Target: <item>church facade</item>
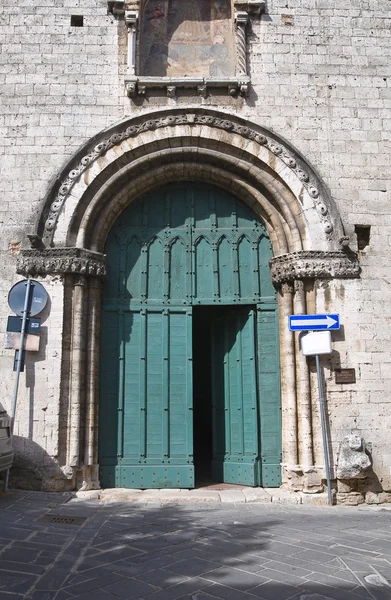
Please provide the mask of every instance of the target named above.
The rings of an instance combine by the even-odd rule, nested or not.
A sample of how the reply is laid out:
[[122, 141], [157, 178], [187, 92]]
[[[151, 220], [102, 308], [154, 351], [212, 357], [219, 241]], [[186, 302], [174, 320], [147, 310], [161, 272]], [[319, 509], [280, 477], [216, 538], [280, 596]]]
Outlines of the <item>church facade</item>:
[[[339, 314], [340, 328], [332, 332], [332, 352], [320, 357], [321, 388], [325, 399], [325, 423], [333, 493], [337, 503], [379, 503], [391, 500], [391, 407], [388, 390], [391, 378], [389, 277], [390, 199], [390, 10], [382, 3], [330, 2], [239, 0], [146, 0], [123, 2], [100, 0], [85, 8], [77, 0], [36, 3], [21, 0], [17, 5], [0, 7], [3, 52], [0, 73], [2, 80], [1, 198], [2, 224], [1, 330], [6, 333], [9, 288], [27, 277], [44, 284], [50, 299], [42, 314], [39, 351], [27, 351], [17, 404], [14, 434], [16, 458], [10, 485], [47, 490], [90, 490], [104, 488], [191, 488], [215, 482], [244, 486], [289, 489], [311, 498], [325, 490], [326, 474], [316, 360], [301, 351], [301, 335], [287, 326], [290, 315]], [[4, 394], [1, 402], [10, 409], [14, 383], [13, 350], [3, 348], [0, 360]]]

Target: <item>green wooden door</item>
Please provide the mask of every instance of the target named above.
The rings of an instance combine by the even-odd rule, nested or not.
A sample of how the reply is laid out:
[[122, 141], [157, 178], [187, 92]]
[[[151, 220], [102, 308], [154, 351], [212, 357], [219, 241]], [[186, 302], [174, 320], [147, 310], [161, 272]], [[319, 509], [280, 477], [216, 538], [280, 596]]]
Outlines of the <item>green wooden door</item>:
[[262, 487], [279, 487], [281, 483], [281, 463], [282, 459], [281, 444], [281, 427], [280, 378], [278, 316], [276, 304], [271, 302], [258, 306], [257, 315], [257, 367], [259, 398], [259, 424], [261, 483]]
[[[258, 316], [267, 308], [276, 311], [276, 296], [271, 282], [268, 261], [271, 256], [271, 245], [264, 225], [251, 210], [231, 194], [216, 187], [196, 182], [165, 185], [131, 205], [118, 218], [107, 239], [108, 274], [103, 293], [101, 331], [99, 455], [101, 486], [119, 486], [139, 488], [158, 487], [194, 487], [192, 401], [192, 305], [221, 306], [223, 312], [228, 306], [256, 305]], [[274, 366], [279, 346], [255, 346], [255, 315], [246, 309], [237, 323], [238, 314], [230, 318], [224, 311], [215, 329], [216, 348], [223, 343], [217, 331], [241, 329], [235, 352], [241, 347], [243, 372], [231, 370], [229, 377], [237, 377], [236, 385], [242, 387], [244, 417], [241, 421], [243, 452], [233, 451], [231, 457], [240, 456], [241, 473], [247, 470], [254, 486], [262, 482], [257, 458], [264, 457], [279, 470], [275, 459], [281, 439], [277, 440], [271, 451], [259, 452], [265, 446], [258, 436], [267, 435], [261, 409], [262, 400], [252, 396], [250, 389], [266, 386], [275, 386], [274, 401], [264, 408], [274, 421], [272, 429], [277, 432], [280, 417], [278, 376]], [[240, 422], [230, 412], [232, 445], [239, 443], [235, 432]], [[251, 355], [260, 368], [249, 376], [248, 366]], [[267, 351], [272, 353], [273, 373], [269, 373]], [[261, 362], [257, 361], [259, 352], [263, 352]]]
[[212, 404], [213, 450], [212, 475], [214, 481], [254, 486], [260, 485], [258, 422], [258, 400], [256, 366], [255, 327], [255, 309], [239, 309], [235, 307], [215, 320], [212, 329]]
[[[100, 465], [102, 485], [114, 487], [137, 488], [194, 487], [192, 408], [192, 308], [171, 307], [167, 308], [152, 307], [145, 309], [106, 313], [101, 326], [107, 328], [102, 337], [106, 342], [101, 346], [103, 378], [101, 388], [105, 403], [101, 403], [100, 420], [101, 452]], [[117, 348], [121, 349], [118, 361]]]

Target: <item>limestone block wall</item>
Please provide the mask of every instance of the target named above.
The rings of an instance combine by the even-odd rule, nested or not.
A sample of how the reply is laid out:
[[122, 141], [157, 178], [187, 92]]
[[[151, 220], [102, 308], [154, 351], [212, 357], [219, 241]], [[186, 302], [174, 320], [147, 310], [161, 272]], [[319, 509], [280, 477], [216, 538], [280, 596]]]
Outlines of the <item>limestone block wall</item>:
[[[391, 9], [385, 1], [348, 0], [342, 4], [336, 0], [268, 0], [262, 19], [252, 19], [248, 34], [248, 67], [252, 82], [247, 99], [213, 95], [206, 98], [198, 96], [127, 98], [123, 82], [126, 66], [126, 27], [124, 21], [108, 13], [106, 0], [96, 0], [91, 6], [76, 0], [3, 0], [0, 6], [0, 226], [0, 339], [5, 332], [8, 289], [21, 277], [15, 274], [16, 257], [21, 247], [28, 246], [27, 234], [33, 232], [48, 189], [71, 157], [92, 136], [124, 118], [167, 106], [214, 106], [267, 127], [290, 142], [316, 169], [338, 206], [353, 251], [358, 251], [355, 226], [370, 226], [370, 243], [359, 253], [363, 277], [358, 281], [337, 282], [317, 288], [314, 310], [340, 312], [344, 330], [335, 342], [335, 355], [324, 361], [334, 457], [346, 432], [357, 431], [372, 446], [374, 469], [383, 489], [390, 489], [391, 452], [388, 433], [391, 424], [390, 365], [391, 310], [389, 273], [391, 118]], [[61, 385], [60, 358], [63, 340], [61, 284], [44, 279], [53, 303], [45, 324], [47, 337], [40, 352], [30, 362], [22, 379], [16, 433], [23, 456], [29, 455], [40, 470], [31, 479], [39, 480], [47, 457], [59, 457], [57, 427], [62, 425], [59, 392]], [[5, 406], [9, 406], [13, 388], [12, 351], [0, 350], [0, 365]], [[346, 385], [335, 384], [334, 367], [355, 367], [358, 383]], [[321, 464], [321, 436], [313, 409], [318, 460]], [[83, 16], [83, 27], [70, 25], [73, 15]]]
[[[2, 402], [10, 408], [14, 383], [13, 352], [2, 348], [8, 313], [7, 295], [12, 284], [21, 279], [16, 273], [16, 260], [20, 247], [29, 245], [26, 235], [35, 231], [35, 223], [50, 185], [73, 154], [91, 137], [123, 116], [123, 91], [118, 75], [118, 65], [123, 49], [118, 43], [118, 23], [107, 12], [107, 1], [100, 0], [87, 6], [77, 0], [25, 0], [15, 3], [5, 0], [0, 5], [0, 132], [0, 224], [1, 228], [0, 245], [0, 366], [2, 382]], [[30, 357], [21, 381], [15, 432], [15, 443], [25, 474], [23, 484], [38, 487], [51, 469], [56, 477], [56, 467], [51, 458], [59, 455], [58, 426], [63, 427], [59, 401], [61, 381], [62, 323], [63, 304], [61, 281], [51, 283], [46, 277], [43, 282], [51, 297], [52, 304], [50, 313], [44, 313], [42, 344], [40, 352]], [[83, 15], [83, 27], [71, 26], [71, 15]]]

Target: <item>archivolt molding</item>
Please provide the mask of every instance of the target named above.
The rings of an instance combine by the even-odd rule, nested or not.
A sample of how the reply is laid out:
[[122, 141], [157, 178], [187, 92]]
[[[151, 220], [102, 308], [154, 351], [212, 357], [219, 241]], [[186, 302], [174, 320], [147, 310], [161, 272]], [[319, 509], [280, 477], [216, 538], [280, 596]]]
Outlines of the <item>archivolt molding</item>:
[[318, 251], [301, 251], [278, 256], [270, 260], [272, 281], [275, 286], [279, 286], [305, 279], [313, 278], [317, 279], [346, 278], [354, 278], [359, 277], [361, 269], [354, 253], [347, 251], [324, 252]]
[[212, 137], [219, 131], [228, 136], [232, 147], [244, 147], [247, 143], [256, 159], [266, 162], [276, 173], [276, 177], [285, 181], [288, 188], [294, 191], [298, 204], [303, 212], [315, 209], [318, 221], [324, 233], [324, 242], [327, 247], [338, 248], [338, 241], [343, 234], [342, 226], [332, 202], [323, 189], [321, 183], [306, 162], [287, 145], [270, 132], [240, 119], [214, 111], [202, 109], [187, 110], [179, 109], [146, 117], [139, 117], [117, 126], [112, 133], [107, 134], [97, 143], [65, 174], [57, 191], [55, 198], [51, 203], [43, 228], [42, 237], [45, 245], [51, 245], [59, 216], [76, 185], [82, 177], [91, 181], [101, 173], [107, 166], [125, 154], [122, 144], [127, 143], [128, 152], [132, 152], [132, 146], [140, 136], [141, 140], [150, 133], [150, 141], [156, 140], [159, 131], [169, 139], [174, 128], [183, 128], [183, 138], [200, 136], [200, 132], [207, 138], [209, 129]]
[[[299, 230], [304, 228], [304, 220], [292, 211], [295, 207], [288, 203], [294, 203], [294, 197], [285, 200], [281, 215], [277, 208], [278, 202], [283, 203], [281, 190], [269, 173], [270, 182], [265, 182], [265, 173], [262, 181], [245, 179], [244, 174], [248, 174], [252, 165], [242, 159], [238, 166], [232, 157], [224, 156], [214, 151], [197, 148], [165, 149], [135, 161], [122, 169], [111, 178], [103, 189], [94, 196], [83, 213], [76, 216], [72, 224], [72, 235], [68, 236], [67, 244], [90, 248], [96, 251], [102, 251], [107, 236], [118, 215], [133, 201], [154, 189], [172, 181], [188, 181], [194, 179], [218, 186], [234, 194], [251, 208], [261, 219], [265, 225], [273, 245], [275, 253], [279, 254], [302, 248], [302, 241]], [[269, 193], [273, 193], [273, 203], [265, 196], [266, 191], [262, 192], [264, 183], [269, 183]], [[224, 161], [224, 169], [214, 166]], [[146, 161], [149, 169], [145, 170]]]

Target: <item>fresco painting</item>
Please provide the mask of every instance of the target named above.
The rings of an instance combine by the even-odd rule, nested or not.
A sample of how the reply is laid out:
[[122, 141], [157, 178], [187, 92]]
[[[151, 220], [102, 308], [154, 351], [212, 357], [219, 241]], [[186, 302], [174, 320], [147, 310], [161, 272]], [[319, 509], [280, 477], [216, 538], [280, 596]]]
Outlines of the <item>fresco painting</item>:
[[226, 77], [233, 76], [235, 71], [234, 50], [230, 0], [148, 0], [145, 5], [141, 27], [140, 48], [140, 73], [145, 76], [196, 77]]

